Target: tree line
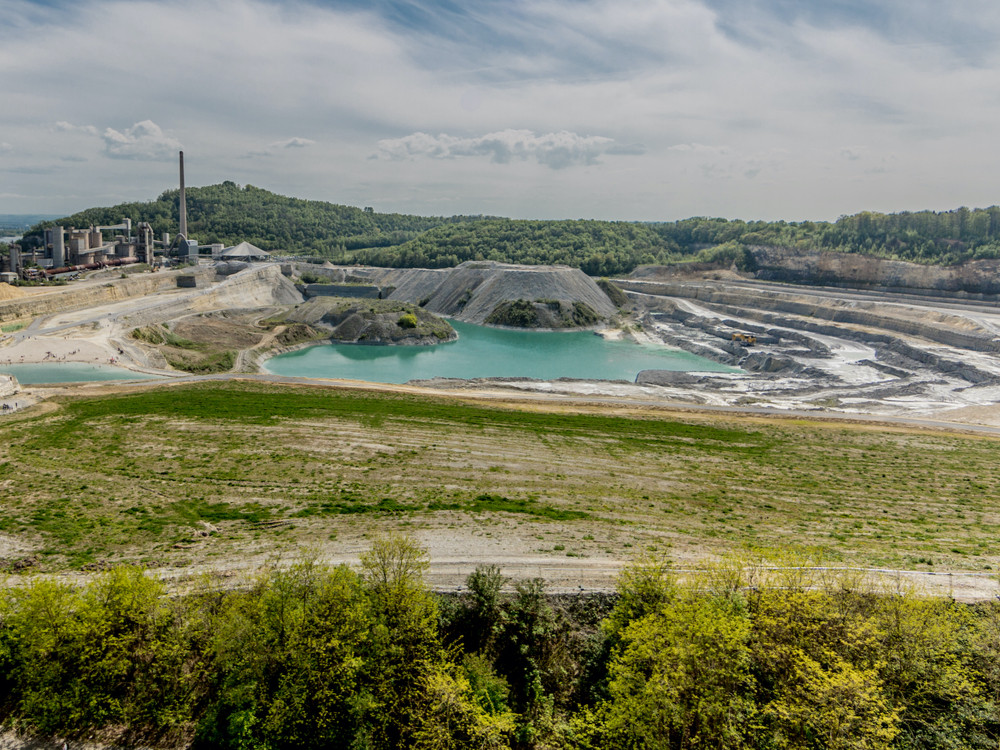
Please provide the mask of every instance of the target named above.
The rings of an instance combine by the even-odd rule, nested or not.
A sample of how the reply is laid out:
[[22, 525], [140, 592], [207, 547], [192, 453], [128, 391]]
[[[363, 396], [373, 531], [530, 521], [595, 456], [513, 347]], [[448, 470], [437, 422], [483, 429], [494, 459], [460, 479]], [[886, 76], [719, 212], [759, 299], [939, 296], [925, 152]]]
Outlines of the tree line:
[[[849, 252], [924, 263], [953, 264], [973, 259], [1000, 258], [1000, 207], [893, 213], [864, 212], [829, 222], [750, 221], [697, 217], [671, 222], [624, 222], [577, 220], [532, 221], [479, 216], [427, 217], [390, 213], [281, 196], [251, 185], [241, 186], [230, 182], [186, 190], [189, 233], [203, 243], [235, 244], [245, 240], [282, 254], [319, 256], [336, 262], [398, 267], [450, 267], [471, 259], [530, 264], [567, 264], [595, 276], [626, 274], [640, 265], [699, 261], [723, 263], [744, 259], [753, 247], [770, 246], [812, 251]], [[124, 217], [150, 222], [156, 233], [177, 231], [180, 191], [172, 190], [149, 202], [90, 209], [54, 222], [78, 227], [118, 223]], [[40, 244], [43, 223], [26, 232], [25, 245]]]
[[946, 599], [875, 591], [856, 578], [824, 581], [794, 565], [765, 578], [751, 565], [722, 565], [682, 581], [666, 564], [644, 561], [624, 570], [615, 597], [550, 597], [539, 579], [510, 583], [495, 566], [480, 567], [470, 575], [463, 595], [434, 596], [422, 582], [427, 553], [406, 536], [375, 538], [357, 570], [302, 562], [287, 569], [263, 571], [246, 587], [223, 591], [209, 584], [183, 596], [167, 596], [163, 585], [134, 568], [115, 568], [82, 587], [44, 579], [5, 589], [0, 597], [0, 719], [6, 727], [55, 738], [105, 734], [116, 742], [229, 748], [644, 748], [865, 749], [996, 748], [1000, 734], [1000, 602], [969, 606]]

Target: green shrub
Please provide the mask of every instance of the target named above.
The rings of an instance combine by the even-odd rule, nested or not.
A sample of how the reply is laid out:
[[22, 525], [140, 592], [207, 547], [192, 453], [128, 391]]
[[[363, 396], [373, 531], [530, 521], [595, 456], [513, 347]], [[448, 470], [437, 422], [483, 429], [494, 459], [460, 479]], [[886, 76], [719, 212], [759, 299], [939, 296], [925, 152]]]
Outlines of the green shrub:
[[157, 329], [151, 326], [133, 329], [130, 336], [137, 340], [143, 341], [150, 344], [157, 345], [164, 343], [165, 339], [164, 334]]
[[209, 374], [230, 371], [235, 364], [237, 352], [230, 350], [226, 350], [201, 359], [191, 361], [167, 356], [167, 361], [173, 368], [194, 374]]
[[627, 296], [622, 289], [606, 278], [602, 278], [596, 282], [599, 287], [608, 297], [615, 306], [619, 308], [627, 307], [630, 304]]
[[116, 568], [81, 590], [52, 581], [36, 581], [21, 589], [7, 590], [3, 603], [3, 664], [12, 690], [16, 717], [25, 728], [46, 734], [71, 733], [118, 724], [135, 731], [160, 732], [183, 723], [189, 717], [193, 677], [187, 666], [193, 654], [185, 649], [183, 627], [179, 627], [174, 609], [163, 596], [162, 585], [135, 568]]
[[484, 322], [489, 325], [496, 325], [514, 327], [537, 327], [539, 323], [538, 314], [533, 303], [523, 299], [499, 303], [486, 318]]
[[589, 326], [594, 325], [601, 320], [601, 316], [588, 305], [586, 303], [575, 301], [573, 305], [572, 319], [575, 324], [581, 326]]

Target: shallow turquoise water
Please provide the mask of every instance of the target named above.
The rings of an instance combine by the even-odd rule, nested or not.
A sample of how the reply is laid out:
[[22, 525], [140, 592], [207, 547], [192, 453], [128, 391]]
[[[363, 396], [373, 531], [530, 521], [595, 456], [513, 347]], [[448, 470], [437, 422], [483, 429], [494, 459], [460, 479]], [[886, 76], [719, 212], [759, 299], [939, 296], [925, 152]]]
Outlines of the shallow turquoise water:
[[606, 340], [589, 331], [545, 332], [498, 329], [450, 321], [459, 334], [459, 340], [429, 347], [344, 344], [320, 345], [278, 356], [267, 361], [264, 366], [267, 371], [277, 375], [317, 378], [340, 378], [389, 383], [404, 383], [410, 380], [434, 378], [524, 377], [549, 380], [561, 377], [633, 381], [640, 370], [648, 369], [726, 372], [737, 370], [699, 356], [658, 346]]
[[153, 379], [161, 376], [135, 372], [122, 368], [106, 365], [71, 362], [20, 364], [0, 365], [0, 374], [13, 374], [22, 385], [37, 385], [76, 382]]

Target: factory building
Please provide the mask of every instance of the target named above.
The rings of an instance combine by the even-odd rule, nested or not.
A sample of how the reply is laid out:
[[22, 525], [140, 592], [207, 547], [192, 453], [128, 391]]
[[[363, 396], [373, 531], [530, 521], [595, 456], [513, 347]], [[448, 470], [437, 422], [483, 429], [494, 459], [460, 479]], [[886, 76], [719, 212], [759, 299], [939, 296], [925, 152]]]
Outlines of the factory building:
[[271, 255], [246, 241], [228, 249], [221, 244], [201, 245], [188, 235], [183, 152], [179, 152], [180, 193], [179, 198], [179, 231], [171, 245], [171, 234], [164, 232], [160, 239], [155, 239], [151, 225], [146, 222], [137, 223], [134, 234], [131, 218], [124, 218], [120, 224], [99, 226], [94, 225], [82, 230], [75, 227], [52, 226], [45, 229], [42, 246], [22, 251], [17, 244], [11, 248], [9, 259], [8, 282], [20, 276], [31, 279], [56, 276], [80, 271], [140, 262], [155, 266], [158, 256], [173, 255], [181, 262], [199, 264], [199, 249], [210, 249], [213, 260], [268, 261]]
[[[68, 271], [110, 265], [121, 265], [134, 262], [153, 262], [154, 244], [152, 229], [148, 223], [139, 223], [133, 236], [131, 219], [125, 218], [121, 224], [102, 226], [95, 225], [85, 229], [67, 228], [55, 226], [45, 229], [41, 257], [32, 257], [31, 262], [46, 269], [49, 274], [59, 273], [62, 268]], [[169, 236], [165, 234], [160, 244], [169, 245]], [[104, 232], [117, 231], [112, 237], [106, 239]], [[10, 268], [16, 273], [21, 269]]]

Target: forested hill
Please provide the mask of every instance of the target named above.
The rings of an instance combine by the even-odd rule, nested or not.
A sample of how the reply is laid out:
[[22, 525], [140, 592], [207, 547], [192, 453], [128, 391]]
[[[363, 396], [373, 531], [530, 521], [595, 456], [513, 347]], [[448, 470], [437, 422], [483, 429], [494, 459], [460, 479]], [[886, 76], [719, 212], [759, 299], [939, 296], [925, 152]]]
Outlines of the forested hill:
[[[478, 217], [431, 217], [386, 213], [324, 202], [285, 197], [251, 185], [241, 186], [227, 180], [223, 184], [186, 188], [188, 229], [190, 236], [205, 244], [220, 242], [229, 246], [246, 240], [264, 249], [293, 254], [338, 257], [353, 249], [398, 245], [433, 227], [450, 222], [475, 222]], [[179, 190], [163, 192], [155, 201], [126, 203], [110, 207], [88, 209], [64, 218], [36, 225], [27, 235], [40, 236], [43, 227], [55, 224], [80, 227], [118, 224], [125, 216], [136, 222], [149, 221], [158, 237], [163, 232], [176, 233], [179, 225]]]
[[746, 267], [755, 264], [749, 249], [760, 245], [866, 254], [926, 263], [952, 264], [973, 258], [1000, 257], [1000, 206], [983, 209], [889, 214], [865, 213], [844, 217], [835, 222], [774, 222], [695, 218], [666, 223], [642, 223], [586, 221], [522, 221], [494, 219], [438, 226], [397, 247], [362, 249], [351, 254], [352, 259], [365, 264], [410, 267], [452, 266], [464, 261], [480, 259], [525, 263], [561, 263], [579, 267], [591, 275], [624, 274], [641, 264], [678, 262], [687, 260], [716, 261]]
[[[774, 222], [697, 218], [657, 223], [551, 220], [517, 220], [477, 216], [431, 217], [377, 213], [371, 210], [285, 197], [254, 187], [228, 183], [187, 190], [189, 233], [203, 243], [220, 242], [228, 245], [247, 240], [265, 249], [293, 255], [314, 255], [340, 262], [402, 267], [445, 267], [475, 259], [534, 264], [564, 263], [594, 275], [625, 274], [642, 264], [695, 260], [753, 267], [752, 248], [762, 246], [855, 253], [927, 263], [952, 264], [975, 258], [1000, 258], [1000, 207], [886, 214], [864, 212], [829, 222]], [[68, 227], [118, 223], [122, 217], [151, 222], [156, 232], [176, 232], [178, 221], [178, 191], [167, 191], [154, 201], [91, 209], [57, 221]], [[41, 224], [27, 234], [41, 235]]]

